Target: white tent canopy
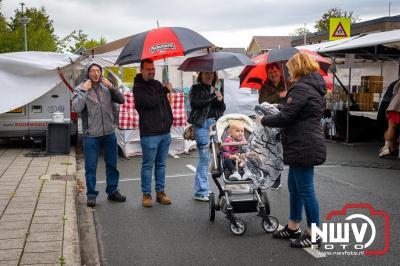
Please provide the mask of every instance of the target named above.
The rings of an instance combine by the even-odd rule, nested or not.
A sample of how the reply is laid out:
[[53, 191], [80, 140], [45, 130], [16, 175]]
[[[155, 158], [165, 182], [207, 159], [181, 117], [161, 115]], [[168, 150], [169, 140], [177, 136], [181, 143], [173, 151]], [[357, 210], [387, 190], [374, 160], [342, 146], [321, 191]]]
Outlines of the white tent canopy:
[[400, 48], [400, 30], [393, 30], [390, 31], [371, 33], [355, 36], [345, 39], [340, 40], [309, 45], [297, 46], [297, 48], [302, 48], [318, 52], [331, 52], [340, 51], [358, 48], [367, 47], [378, 45], [382, 45], [395, 48]]
[[17, 52], [13, 53], [0, 54], [0, 93], [2, 96], [0, 99], [0, 114], [7, 112], [24, 105], [38, 98], [46, 93], [62, 82], [58, 74], [58, 67], [64, 73], [69, 72], [82, 67], [78, 64], [71, 64], [80, 56], [45, 52]]

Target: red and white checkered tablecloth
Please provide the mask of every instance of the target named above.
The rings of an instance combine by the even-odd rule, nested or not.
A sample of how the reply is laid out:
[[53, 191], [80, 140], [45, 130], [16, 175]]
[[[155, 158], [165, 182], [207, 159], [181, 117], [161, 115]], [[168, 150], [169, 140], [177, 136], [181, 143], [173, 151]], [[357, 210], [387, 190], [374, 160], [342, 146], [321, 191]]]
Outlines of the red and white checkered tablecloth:
[[[135, 129], [139, 128], [139, 115], [135, 108], [134, 98], [132, 92], [124, 92], [125, 100], [125, 104], [120, 105], [119, 118], [119, 129]], [[171, 106], [173, 114], [173, 127], [186, 126], [186, 113], [184, 101], [184, 93], [171, 93]]]
[[184, 98], [184, 93], [171, 93], [171, 106], [173, 114], [173, 127], [187, 126], [186, 125], [186, 112]]

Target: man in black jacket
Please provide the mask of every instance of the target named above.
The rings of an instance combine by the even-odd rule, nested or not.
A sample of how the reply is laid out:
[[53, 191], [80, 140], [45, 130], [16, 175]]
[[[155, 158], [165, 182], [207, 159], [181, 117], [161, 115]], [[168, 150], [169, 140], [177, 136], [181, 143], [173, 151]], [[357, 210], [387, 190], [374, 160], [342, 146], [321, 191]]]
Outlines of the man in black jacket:
[[143, 194], [142, 205], [145, 207], [152, 207], [151, 185], [153, 165], [155, 165], [156, 201], [162, 204], [171, 204], [171, 200], [166, 195], [164, 191], [165, 185], [165, 170], [169, 147], [171, 142], [170, 129], [172, 125], [173, 119], [172, 111], [167, 96], [172, 90], [172, 86], [169, 82], [164, 86], [158, 81], [154, 79], [155, 75], [155, 67], [152, 59], [145, 59], [141, 61], [140, 74], [137, 75], [134, 80], [133, 92], [135, 101], [135, 107], [139, 114], [139, 119], [140, 139], [142, 151], [141, 186]]

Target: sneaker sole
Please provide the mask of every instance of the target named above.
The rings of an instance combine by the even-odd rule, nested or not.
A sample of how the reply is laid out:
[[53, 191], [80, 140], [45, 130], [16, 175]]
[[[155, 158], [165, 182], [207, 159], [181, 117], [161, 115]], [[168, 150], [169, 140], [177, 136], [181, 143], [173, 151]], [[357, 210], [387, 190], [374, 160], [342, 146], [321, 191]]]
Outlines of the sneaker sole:
[[198, 198], [194, 197], [192, 198], [198, 201], [208, 202], [209, 200], [209, 198]]

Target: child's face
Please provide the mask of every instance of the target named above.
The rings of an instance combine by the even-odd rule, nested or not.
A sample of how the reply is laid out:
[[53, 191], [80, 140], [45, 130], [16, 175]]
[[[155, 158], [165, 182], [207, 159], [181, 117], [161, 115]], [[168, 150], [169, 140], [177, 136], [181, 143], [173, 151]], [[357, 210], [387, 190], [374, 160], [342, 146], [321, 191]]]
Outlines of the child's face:
[[230, 133], [231, 137], [235, 140], [240, 141], [244, 139], [244, 127], [241, 127], [233, 126], [230, 131]]

